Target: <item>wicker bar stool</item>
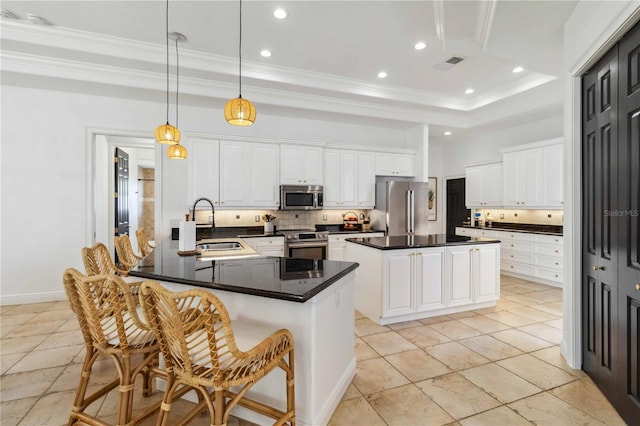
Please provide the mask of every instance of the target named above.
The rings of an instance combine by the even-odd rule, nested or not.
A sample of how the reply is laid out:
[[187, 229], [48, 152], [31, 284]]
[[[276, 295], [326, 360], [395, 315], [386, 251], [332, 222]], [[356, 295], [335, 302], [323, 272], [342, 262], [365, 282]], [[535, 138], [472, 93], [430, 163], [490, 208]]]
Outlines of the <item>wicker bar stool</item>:
[[[204, 290], [190, 290], [173, 294], [157, 283], [147, 281], [140, 286], [140, 298], [144, 313], [150, 325], [156, 333], [167, 368], [170, 373], [157, 425], [167, 425], [174, 392], [181, 384], [196, 390], [203, 400], [178, 423], [184, 425], [204, 409], [209, 409], [211, 425], [227, 425], [230, 410], [238, 404], [274, 419], [277, 425], [287, 424], [295, 425], [294, 350], [294, 342], [291, 333], [284, 329], [278, 330], [246, 351], [238, 348], [228, 313], [221, 301], [211, 292]], [[245, 397], [246, 392], [259, 380], [276, 367], [282, 368], [286, 375], [286, 412]], [[230, 390], [231, 386], [242, 386], [236, 393]]]
[[128, 275], [128, 271], [123, 270], [118, 268], [113, 261], [107, 247], [102, 243], [97, 243], [92, 247], [84, 247], [82, 250], [82, 257], [86, 272], [89, 275], [112, 274], [124, 277]]
[[114, 243], [116, 251], [118, 257], [118, 261], [122, 269], [128, 272], [130, 270], [138, 264], [144, 257], [137, 254], [133, 250], [129, 236], [127, 234], [123, 234], [118, 236], [114, 237]]
[[[157, 412], [162, 401], [157, 402], [132, 418], [133, 393], [136, 376], [140, 374], [143, 378], [143, 393], [146, 397], [152, 393], [152, 381], [156, 376], [167, 377], [167, 372], [158, 368], [159, 356], [159, 345], [152, 330], [141, 321], [136, 311], [139, 307], [136, 299], [132, 294], [132, 286], [115, 275], [103, 275], [86, 276], [75, 269], [70, 268], [64, 271], [63, 280], [65, 291], [78, 320], [85, 343], [86, 352], [80, 380], [68, 424], [106, 425], [104, 421], [85, 413], [85, 409], [93, 402], [117, 387], [119, 394], [119, 411], [117, 417], [117, 425], [130, 425], [150, 416]], [[97, 390], [90, 395], [86, 395], [93, 365], [100, 355], [105, 355], [113, 359], [119, 378]], [[135, 367], [132, 362], [132, 356], [141, 355], [142, 361]]]
[[149, 241], [147, 232], [144, 228], [140, 228], [136, 230], [136, 237], [138, 244], [139, 250], [142, 256], [145, 257], [152, 252], [155, 248], [155, 246], [151, 245]]

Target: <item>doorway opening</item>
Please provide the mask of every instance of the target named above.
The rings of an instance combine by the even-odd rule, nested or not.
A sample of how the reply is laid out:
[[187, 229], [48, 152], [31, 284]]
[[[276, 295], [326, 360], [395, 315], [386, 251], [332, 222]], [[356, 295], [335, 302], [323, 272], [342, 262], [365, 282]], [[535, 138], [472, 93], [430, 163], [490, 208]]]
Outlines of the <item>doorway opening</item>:
[[126, 234], [130, 236], [133, 247], [137, 247], [136, 230], [142, 227], [146, 228], [150, 241], [155, 239], [155, 226], [158, 216], [155, 207], [160, 205], [155, 195], [159, 193], [156, 180], [156, 156], [154, 140], [149, 138], [141, 138], [115, 135], [95, 134], [94, 167], [94, 234], [93, 243], [100, 242], [104, 243], [115, 257], [113, 242], [114, 235]]
[[467, 222], [470, 220], [471, 210], [466, 208], [465, 197], [465, 178], [455, 178], [446, 180], [446, 194], [447, 198], [446, 209], [446, 231], [447, 235], [455, 235], [455, 227], [463, 227], [463, 222]]

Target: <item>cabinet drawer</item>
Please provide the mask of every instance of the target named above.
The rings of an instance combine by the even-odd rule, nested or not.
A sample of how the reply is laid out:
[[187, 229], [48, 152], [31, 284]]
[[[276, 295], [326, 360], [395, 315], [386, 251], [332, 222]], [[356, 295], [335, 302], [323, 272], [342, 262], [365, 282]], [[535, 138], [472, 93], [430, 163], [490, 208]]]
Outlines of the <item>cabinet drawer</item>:
[[563, 266], [563, 262], [561, 258], [549, 256], [539, 255], [535, 255], [534, 262], [536, 266], [541, 266], [546, 268], [557, 269], [562, 270]]
[[533, 242], [534, 238], [534, 235], [529, 233], [514, 232], [494, 231], [495, 232], [499, 232], [499, 237], [497, 234], [496, 237], [500, 238], [504, 241], [522, 241]]
[[508, 241], [502, 240], [501, 245], [502, 250], [512, 251], [516, 251], [529, 253], [533, 253], [533, 243], [529, 242], [517, 241]]
[[557, 245], [539, 244], [535, 244], [535, 254], [548, 255], [546, 256], [562, 257], [563, 251], [563, 247]]
[[563, 236], [543, 235], [535, 234], [534, 237], [534, 241], [537, 243], [547, 244], [558, 245], [562, 245], [563, 243]]
[[562, 271], [558, 270], [549, 269], [540, 267], [534, 267], [534, 276], [544, 279], [556, 282], [562, 282], [563, 278], [563, 274]]
[[463, 236], [469, 236], [470, 234], [469, 229], [467, 228], [460, 227], [456, 227], [456, 235]]
[[243, 238], [243, 241], [247, 242], [250, 245], [255, 249], [259, 248], [268, 247], [279, 246], [277, 245], [284, 246], [284, 237], [253, 237], [251, 238]]
[[517, 273], [525, 275], [533, 275], [533, 265], [521, 264], [508, 261], [501, 261], [501, 270]]
[[533, 263], [533, 255], [529, 253], [525, 253], [521, 252], [504, 250], [505, 251], [501, 251], [501, 259], [510, 262], [517, 262], [526, 263], [530, 264]]

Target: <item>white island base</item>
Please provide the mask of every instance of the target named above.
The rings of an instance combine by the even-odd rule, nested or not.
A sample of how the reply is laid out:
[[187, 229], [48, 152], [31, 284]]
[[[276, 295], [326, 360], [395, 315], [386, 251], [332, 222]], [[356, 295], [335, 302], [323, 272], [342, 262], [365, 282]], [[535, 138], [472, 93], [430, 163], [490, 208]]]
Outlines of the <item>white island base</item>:
[[500, 283], [500, 243], [471, 244], [418, 248], [380, 249], [347, 241], [347, 258], [360, 264], [356, 272], [355, 295], [355, 308], [377, 324], [384, 325], [494, 306], [499, 297]]
[[[354, 271], [345, 276], [306, 302], [302, 303], [224, 291], [210, 290], [222, 300], [233, 320], [256, 322], [274, 330], [285, 328], [293, 333], [295, 350], [295, 377], [296, 423], [300, 425], [326, 425], [355, 375], [356, 364], [354, 349]], [[255, 384], [247, 394], [249, 398], [270, 404], [284, 411], [286, 407], [285, 374], [277, 368]], [[274, 420], [237, 405], [231, 413], [235, 416], [262, 425], [272, 425]], [[163, 286], [173, 291], [182, 291], [199, 287], [162, 281]], [[193, 396], [193, 401], [197, 401], [192, 392], [187, 397]]]

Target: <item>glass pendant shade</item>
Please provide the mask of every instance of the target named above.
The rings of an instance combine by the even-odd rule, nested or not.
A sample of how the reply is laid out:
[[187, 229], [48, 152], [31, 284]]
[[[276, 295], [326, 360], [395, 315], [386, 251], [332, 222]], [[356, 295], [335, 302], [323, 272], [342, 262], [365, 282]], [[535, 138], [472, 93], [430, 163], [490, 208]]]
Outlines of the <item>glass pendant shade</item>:
[[157, 127], [155, 131], [155, 138], [158, 143], [165, 144], [172, 144], [170, 145], [178, 144], [181, 138], [180, 132], [178, 128], [167, 123]]
[[252, 125], [256, 118], [256, 111], [254, 105], [249, 101], [241, 97], [229, 100], [225, 106], [224, 110], [225, 118], [229, 124], [241, 126]]
[[172, 159], [186, 159], [187, 157], [187, 151], [185, 147], [179, 144], [175, 144], [168, 147], [167, 152], [169, 158]]

